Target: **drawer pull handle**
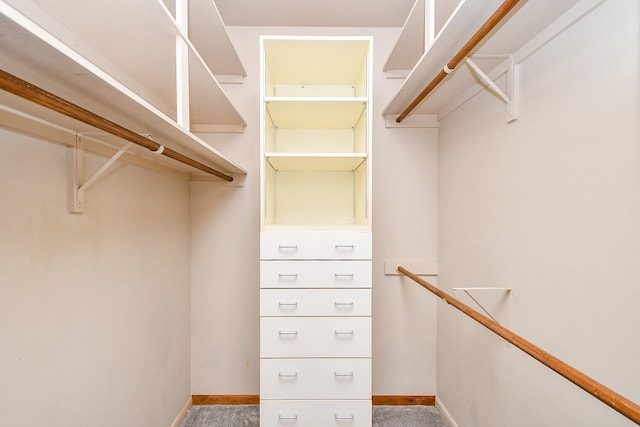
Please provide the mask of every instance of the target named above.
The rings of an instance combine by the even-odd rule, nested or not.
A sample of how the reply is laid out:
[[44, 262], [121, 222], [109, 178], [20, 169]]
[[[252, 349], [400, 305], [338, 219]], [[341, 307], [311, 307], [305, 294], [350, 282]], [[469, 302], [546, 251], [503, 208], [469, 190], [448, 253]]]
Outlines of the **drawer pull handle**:
[[336, 330], [334, 331], [335, 335], [353, 335], [354, 333], [354, 331], [352, 330]]
[[281, 251], [296, 251], [298, 248], [298, 246], [296, 245], [279, 245], [278, 248]]
[[296, 302], [280, 302], [277, 304], [281, 307], [297, 307], [298, 303]]
[[336, 244], [335, 247], [336, 250], [354, 250], [354, 245], [344, 245]]
[[345, 278], [353, 279], [354, 275], [353, 273], [346, 273], [348, 274], [342, 273], [335, 273], [334, 275], [336, 279]]
[[348, 371], [344, 372], [334, 371], [334, 376], [337, 377], [353, 377], [354, 375], [353, 371]]
[[292, 336], [294, 336], [298, 334], [298, 331], [296, 330], [292, 331], [288, 331], [284, 330], [285, 331], [280, 330], [282, 331], [279, 331], [279, 335]]
[[279, 414], [278, 418], [280, 419], [278, 420], [297, 420], [297, 414], [293, 415], [285, 415]]
[[349, 307], [353, 307], [354, 305], [355, 304], [351, 301], [352, 302], [345, 302], [335, 301], [334, 304], [337, 307], [345, 307], [345, 306]]
[[298, 374], [297, 372], [291, 373], [285, 373], [279, 372], [279, 377], [284, 378], [297, 378]]
[[337, 414], [334, 414], [336, 420], [353, 420], [355, 415], [351, 414], [347, 416], [341, 416]]
[[283, 274], [281, 273], [277, 276], [281, 279], [286, 279], [293, 280], [297, 279], [298, 275], [297, 273], [289, 274]]

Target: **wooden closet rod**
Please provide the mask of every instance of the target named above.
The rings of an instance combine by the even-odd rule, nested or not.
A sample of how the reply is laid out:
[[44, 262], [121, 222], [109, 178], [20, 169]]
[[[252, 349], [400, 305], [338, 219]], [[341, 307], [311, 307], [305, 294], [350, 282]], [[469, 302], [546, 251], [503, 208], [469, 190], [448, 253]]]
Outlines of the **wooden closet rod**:
[[405, 109], [396, 119], [396, 122], [399, 123], [407, 117], [449, 73], [453, 71], [456, 67], [483, 39], [521, 0], [505, 0], [502, 4], [447, 64], [438, 74], [423, 90]]
[[410, 278], [420, 285], [473, 319], [554, 371], [636, 423], [640, 425], [640, 406], [622, 396], [579, 371], [494, 321], [474, 310], [460, 301], [423, 280], [400, 265], [398, 271]]
[[163, 155], [229, 182], [233, 181], [233, 177], [221, 172], [160, 144], [81, 107], [63, 99], [47, 91], [2, 70], [0, 70], [0, 88], [30, 101], [99, 129]]

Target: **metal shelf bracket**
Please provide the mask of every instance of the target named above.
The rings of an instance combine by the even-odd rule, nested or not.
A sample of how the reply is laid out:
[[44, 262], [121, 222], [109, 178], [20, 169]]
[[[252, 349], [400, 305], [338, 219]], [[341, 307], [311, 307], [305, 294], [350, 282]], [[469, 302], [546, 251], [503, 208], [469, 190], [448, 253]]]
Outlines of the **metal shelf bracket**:
[[487, 85], [486, 89], [492, 92], [505, 102], [506, 106], [506, 122], [509, 123], [518, 119], [519, 115], [518, 107], [519, 103], [519, 65], [515, 64], [512, 55], [503, 55], [477, 54], [472, 57], [480, 59], [503, 59], [507, 61], [506, 82], [506, 93], [500, 89], [490, 77], [469, 57], [464, 60], [474, 75], [485, 84]]
[[[505, 297], [509, 297], [513, 295], [513, 291], [509, 288], [497, 287], [469, 287], [467, 288], [453, 288], [454, 293], [456, 296], [458, 291], [463, 291], [489, 318], [497, 323], [508, 327], [511, 322], [511, 300], [510, 298], [506, 300], [508, 305], [507, 310], [506, 316], [506, 321], [501, 322], [495, 318], [498, 316], [492, 315], [478, 299], [472, 295], [472, 291], [495, 291], [500, 292], [505, 294]], [[502, 324], [506, 322], [506, 325]]]
[[133, 143], [129, 142], [118, 151], [99, 169], [89, 178], [84, 181], [84, 171], [85, 167], [84, 156], [84, 150], [80, 147], [81, 143], [81, 138], [80, 134], [76, 134], [76, 138], [74, 146], [70, 147], [71, 153], [71, 176], [70, 181], [71, 185], [69, 201], [70, 200], [69, 212], [74, 213], [83, 213], [85, 209], [84, 192], [101, 176], [128, 150]]

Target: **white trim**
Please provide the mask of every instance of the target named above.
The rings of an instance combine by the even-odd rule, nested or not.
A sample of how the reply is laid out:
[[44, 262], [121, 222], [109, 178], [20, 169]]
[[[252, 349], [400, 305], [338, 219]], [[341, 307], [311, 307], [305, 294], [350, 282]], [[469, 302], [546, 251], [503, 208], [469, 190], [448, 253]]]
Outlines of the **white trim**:
[[244, 76], [240, 75], [229, 75], [215, 74], [215, 77], [219, 84], [243, 84], [244, 82]]
[[439, 411], [442, 418], [446, 423], [449, 427], [459, 427], [445, 406], [440, 398], [436, 397], [435, 406], [438, 410]]
[[244, 187], [246, 179], [247, 174], [230, 174], [234, 180], [230, 182], [220, 180], [220, 179], [208, 174], [200, 173], [192, 173], [189, 183], [191, 187], [195, 186], [199, 186], [206, 185], [234, 187]]
[[438, 265], [437, 261], [384, 261], [384, 275], [399, 275], [403, 274], [397, 270], [398, 266], [403, 266], [414, 274], [421, 276], [438, 276]]
[[385, 128], [438, 128], [439, 124], [438, 117], [434, 114], [413, 114], [407, 117], [401, 122], [397, 124], [396, 119], [399, 115], [393, 114], [388, 114], [384, 116], [385, 120]]
[[425, 51], [432, 45], [435, 39], [435, 4], [436, 0], [425, 0], [425, 39], [424, 41]]
[[410, 70], [386, 70], [386, 78], [389, 79], [406, 79], [410, 73], [412, 71]]
[[195, 123], [191, 125], [191, 132], [196, 133], [242, 133], [244, 130], [244, 126], [239, 125], [227, 124], [201, 124]]
[[192, 405], [192, 399], [190, 396], [189, 398], [183, 407], [169, 427], [180, 427], [183, 421], [186, 417]]

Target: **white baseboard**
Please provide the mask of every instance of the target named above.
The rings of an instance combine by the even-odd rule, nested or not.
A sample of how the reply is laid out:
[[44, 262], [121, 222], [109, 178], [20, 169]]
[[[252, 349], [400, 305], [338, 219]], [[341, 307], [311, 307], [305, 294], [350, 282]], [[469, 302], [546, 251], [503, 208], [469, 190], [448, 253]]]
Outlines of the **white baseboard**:
[[447, 424], [450, 427], [458, 427], [458, 425], [453, 418], [446, 408], [447, 407], [443, 404], [442, 400], [436, 397], [435, 407], [437, 408], [440, 413], [440, 414], [443, 419]]
[[171, 424], [170, 427], [180, 427], [180, 426], [182, 422], [185, 418], [187, 416], [188, 412], [192, 405], [192, 399], [190, 396], [189, 398], [179, 413]]

